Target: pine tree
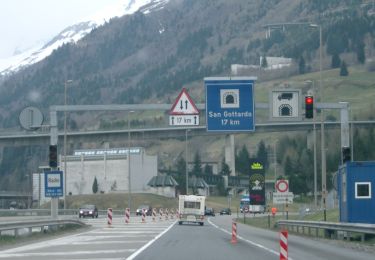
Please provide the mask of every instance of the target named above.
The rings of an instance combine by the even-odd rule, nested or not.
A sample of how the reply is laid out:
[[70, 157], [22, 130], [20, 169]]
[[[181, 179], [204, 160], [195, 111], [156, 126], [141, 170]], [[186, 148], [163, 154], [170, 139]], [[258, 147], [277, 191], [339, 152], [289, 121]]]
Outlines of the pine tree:
[[269, 165], [268, 158], [268, 153], [265, 144], [263, 140], [261, 140], [258, 147], [257, 158], [257, 159], [262, 161], [264, 164], [265, 169], [267, 169]]
[[236, 172], [237, 170], [240, 174], [247, 175], [249, 172], [250, 158], [249, 153], [246, 147], [246, 145], [243, 145], [242, 148], [236, 157]]
[[197, 176], [201, 176], [202, 174], [202, 167], [200, 155], [198, 151], [197, 151], [194, 156], [194, 161], [192, 173]]
[[339, 68], [341, 63], [341, 60], [338, 54], [336, 53], [332, 56], [331, 67], [332, 68]]
[[204, 170], [203, 171], [205, 175], [213, 175], [213, 171], [212, 166], [211, 166], [208, 164], [207, 163], [204, 167]]
[[94, 181], [92, 186], [92, 190], [95, 195], [98, 191], [98, 182], [96, 177], [95, 176]]
[[265, 55], [263, 55], [261, 59], [261, 67], [263, 68], [267, 68], [268, 66], [268, 64], [267, 59]]
[[340, 76], [348, 76], [349, 74], [346, 63], [344, 62], [346, 61], [342, 61], [340, 68]]
[[304, 74], [306, 71], [306, 66], [305, 61], [303, 57], [304, 56], [300, 56], [299, 63], [299, 72], [300, 74]]
[[363, 42], [362, 42], [358, 44], [357, 51], [357, 58], [358, 62], [361, 62], [359, 63], [364, 64], [366, 59], [365, 54], [364, 46], [365, 48], [365, 46]]
[[221, 170], [220, 174], [224, 176], [229, 176], [231, 172], [231, 171], [228, 164], [226, 164], [225, 159], [224, 157], [223, 157], [221, 165]]
[[292, 162], [289, 156], [287, 156], [285, 160], [284, 167], [284, 172], [286, 176], [292, 176], [293, 174], [293, 167]]
[[182, 156], [179, 156], [178, 160], [176, 164], [177, 172], [176, 180], [178, 184], [178, 188], [181, 194], [186, 194], [186, 162]]

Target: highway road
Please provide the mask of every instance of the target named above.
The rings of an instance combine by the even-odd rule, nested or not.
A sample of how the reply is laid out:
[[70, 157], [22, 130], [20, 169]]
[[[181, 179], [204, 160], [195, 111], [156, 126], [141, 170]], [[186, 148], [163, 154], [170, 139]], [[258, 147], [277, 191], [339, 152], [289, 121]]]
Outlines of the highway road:
[[[275, 232], [238, 224], [238, 238], [236, 244], [231, 243], [231, 216], [217, 216], [206, 219], [204, 226], [183, 224], [179, 226], [175, 219], [163, 220], [158, 219], [154, 223], [149, 216], [145, 223], [141, 223], [140, 217], [131, 218], [131, 224], [125, 224], [123, 218], [114, 218], [112, 226], [108, 226], [104, 217], [96, 219], [85, 219], [87, 223], [92, 225], [92, 229], [80, 233], [46, 241], [34, 243], [0, 251], [0, 259], [56, 260], [69, 259], [95, 259], [99, 260], [142, 259], [177, 259], [181, 260], [188, 259], [263, 259], [279, 259], [279, 234]], [[321, 239], [311, 239], [304, 237], [289, 235], [289, 259], [295, 260], [299, 259], [308, 260], [330, 259], [350, 260], [373, 259], [374, 251], [370, 252], [346, 246], [346, 243]]]

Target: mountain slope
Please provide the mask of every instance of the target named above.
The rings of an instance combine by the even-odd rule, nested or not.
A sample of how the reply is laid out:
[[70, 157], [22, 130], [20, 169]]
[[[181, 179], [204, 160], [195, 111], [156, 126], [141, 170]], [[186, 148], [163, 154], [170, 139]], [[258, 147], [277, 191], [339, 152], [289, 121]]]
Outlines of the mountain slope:
[[[44, 60], [21, 71], [4, 82], [0, 87], [0, 111], [3, 127], [18, 127], [18, 122], [15, 116], [21, 108], [30, 105], [40, 107], [47, 112], [50, 105], [63, 103], [65, 80], [70, 79], [74, 81], [69, 91], [72, 104], [102, 104], [156, 102], [170, 102], [169, 98], [182, 87], [206, 76], [221, 75], [228, 75], [231, 63], [258, 64], [260, 55], [267, 53], [273, 55], [285, 55], [283, 50], [288, 50], [293, 57], [305, 56], [307, 62], [313, 62], [319, 47], [318, 30], [312, 31], [308, 28], [299, 28], [300, 31], [286, 30], [286, 35], [279, 38], [264, 39], [264, 24], [280, 22], [305, 22], [326, 23], [325, 32], [332, 28], [327, 22], [331, 15], [329, 11], [343, 10], [343, 14], [348, 15], [342, 6], [346, 6], [345, 1], [338, 2], [334, 5], [330, 5], [323, 18], [310, 0], [258, 0], [254, 1], [238, 0], [229, 1], [219, 0], [200, 1], [196, 0], [175, 0], [170, 2], [164, 1], [151, 1], [142, 9], [132, 15], [112, 19], [102, 26], [94, 29], [78, 42], [63, 45]], [[359, 4], [349, 11], [354, 10], [351, 15], [356, 15]], [[196, 102], [204, 102], [204, 96], [200, 95]], [[324, 44], [329, 44], [324, 37]]]
[[37, 45], [24, 52], [19, 53], [16, 55], [6, 59], [0, 59], [0, 76], [15, 72], [22, 68], [29, 66], [44, 59], [51, 54], [53, 50], [55, 50], [64, 44], [71, 43], [75, 43], [88, 34], [95, 28], [104, 24], [109, 20], [113, 18], [131, 14], [139, 10], [144, 13], [149, 13], [163, 7], [169, 0], [124, 0], [117, 4], [106, 8], [86, 19], [76, 24], [69, 26], [44, 45]]

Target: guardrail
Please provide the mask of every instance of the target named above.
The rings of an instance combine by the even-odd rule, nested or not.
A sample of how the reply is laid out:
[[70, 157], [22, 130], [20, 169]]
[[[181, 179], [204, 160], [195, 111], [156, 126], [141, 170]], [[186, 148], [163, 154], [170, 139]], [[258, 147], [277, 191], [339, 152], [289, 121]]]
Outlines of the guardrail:
[[17, 237], [18, 236], [22, 233], [21, 231], [25, 232], [31, 235], [33, 227], [34, 228], [39, 228], [41, 233], [42, 232], [43, 232], [50, 229], [56, 229], [61, 226], [70, 225], [78, 225], [83, 226], [87, 225], [85, 223], [78, 220], [70, 219], [47, 219], [43, 220], [36, 220], [18, 221], [3, 223], [0, 224], [0, 236], [2, 235], [4, 231], [13, 231], [13, 235]]
[[287, 220], [277, 220], [277, 225], [283, 228], [300, 233], [305, 234], [305, 227], [308, 231], [308, 235], [311, 235], [311, 230], [315, 228], [315, 234], [318, 238], [319, 234], [319, 230], [324, 230], [324, 237], [328, 237], [338, 239], [343, 239], [346, 237], [349, 241], [353, 233], [361, 234], [361, 241], [364, 242], [366, 234], [370, 234], [375, 235], [375, 224], [350, 223], [322, 222], [324, 221], [309, 221]]
[[[4, 217], [25, 216], [51, 216], [51, 209], [11, 209], [13, 210], [7, 209], [0, 209], [0, 217]], [[61, 216], [77, 216], [78, 218], [79, 209], [59, 209], [58, 211], [58, 215]], [[123, 210], [113, 210], [113, 215], [116, 216], [124, 216], [125, 214], [125, 209]], [[107, 214], [107, 209], [103, 210], [98, 210], [99, 214], [99, 216], [106, 216]], [[132, 214], [135, 213], [136, 212], [132, 212]]]

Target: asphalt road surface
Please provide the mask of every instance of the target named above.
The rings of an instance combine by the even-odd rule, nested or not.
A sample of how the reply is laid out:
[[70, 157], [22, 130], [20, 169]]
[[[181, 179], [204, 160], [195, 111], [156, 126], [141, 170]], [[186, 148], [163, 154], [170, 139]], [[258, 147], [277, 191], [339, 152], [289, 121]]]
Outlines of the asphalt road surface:
[[[154, 223], [149, 216], [144, 224], [139, 217], [131, 218], [131, 224], [125, 224], [122, 218], [114, 218], [112, 226], [108, 227], [105, 218], [91, 219], [84, 219], [94, 227], [88, 231], [47, 241], [35, 243], [6, 250], [0, 251], [0, 259], [56, 260], [63, 259], [95, 259], [99, 260], [144, 259], [176, 259], [180, 260], [189, 259], [226, 259], [263, 259], [279, 259], [279, 233], [239, 224], [237, 226], [237, 243], [231, 243], [231, 232], [232, 220], [231, 216], [217, 216], [206, 219], [204, 226], [190, 224], [178, 225], [175, 219], [165, 220], [157, 219]], [[289, 235], [288, 243], [289, 249], [289, 259], [293, 260], [326, 259], [355, 260], [374, 259], [374, 251], [366, 252], [360, 248], [348, 247], [346, 243], [322, 239], [312, 239], [304, 237]]]

